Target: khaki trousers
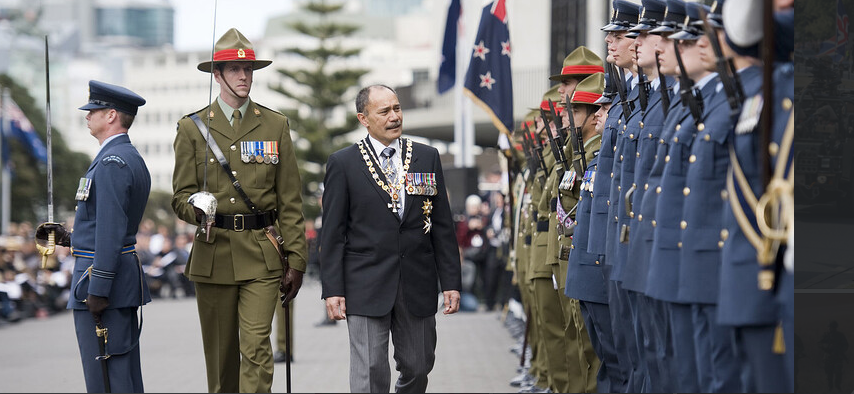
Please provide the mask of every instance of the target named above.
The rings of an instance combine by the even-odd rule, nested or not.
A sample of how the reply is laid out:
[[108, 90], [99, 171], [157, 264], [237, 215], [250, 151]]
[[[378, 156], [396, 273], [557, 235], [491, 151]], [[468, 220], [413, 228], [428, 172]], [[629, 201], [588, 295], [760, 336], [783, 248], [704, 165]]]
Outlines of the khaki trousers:
[[246, 283], [231, 285], [225, 285], [195, 282], [195, 286], [205, 357], [209, 392], [270, 392], [273, 378], [273, 355], [270, 337], [272, 329], [272, 319], [279, 300], [279, 290], [280, 276], [253, 280]]

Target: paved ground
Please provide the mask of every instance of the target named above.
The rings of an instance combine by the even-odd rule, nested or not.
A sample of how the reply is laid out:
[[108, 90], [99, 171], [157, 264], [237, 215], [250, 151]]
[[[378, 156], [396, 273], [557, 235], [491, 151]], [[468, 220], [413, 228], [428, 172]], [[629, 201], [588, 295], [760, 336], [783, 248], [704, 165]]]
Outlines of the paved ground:
[[[515, 343], [502, 324], [498, 311], [497, 312], [460, 313], [451, 316], [437, 315], [438, 342], [436, 364], [430, 376], [429, 392], [513, 392], [507, 382], [514, 376], [518, 358], [507, 350]], [[85, 392], [71, 314], [63, 313], [44, 319], [33, 319], [0, 327], [0, 392]], [[202, 346], [195, 300], [188, 298], [175, 300], [159, 299], [144, 308], [144, 326], [141, 341], [144, 384], [147, 392], [207, 392]], [[299, 294], [295, 308], [295, 361], [292, 365], [292, 391], [297, 392], [348, 392], [349, 350], [346, 324], [316, 328], [313, 324], [321, 319], [323, 311], [319, 284], [308, 280]], [[285, 392], [285, 364], [276, 364], [273, 392]], [[397, 377], [392, 359], [392, 381]]]

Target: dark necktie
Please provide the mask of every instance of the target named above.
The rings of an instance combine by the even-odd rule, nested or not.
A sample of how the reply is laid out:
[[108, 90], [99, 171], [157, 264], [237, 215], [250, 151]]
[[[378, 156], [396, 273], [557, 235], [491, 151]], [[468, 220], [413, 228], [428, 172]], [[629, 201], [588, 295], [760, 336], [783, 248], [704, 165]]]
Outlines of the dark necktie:
[[239, 131], [241, 118], [241, 114], [240, 110], [234, 110], [233, 115], [233, 121], [232, 126], [235, 131]]

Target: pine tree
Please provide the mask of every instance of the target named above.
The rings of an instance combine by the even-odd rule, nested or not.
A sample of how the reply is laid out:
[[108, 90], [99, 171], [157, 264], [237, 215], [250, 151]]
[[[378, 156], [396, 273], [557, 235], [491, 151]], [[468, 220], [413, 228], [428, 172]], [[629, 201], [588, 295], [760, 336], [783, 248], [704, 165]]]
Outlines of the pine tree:
[[317, 46], [312, 49], [293, 47], [286, 48], [282, 52], [299, 56], [311, 62], [313, 66], [301, 69], [281, 68], [277, 70], [280, 75], [300, 86], [292, 90], [281, 83], [269, 87], [299, 103], [299, 107], [311, 109], [308, 116], [300, 115], [299, 108], [283, 110], [289, 119], [291, 129], [309, 144], [294, 144], [299, 163], [303, 186], [304, 211], [307, 218], [316, 217], [320, 211], [315, 199], [305, 197], [313, 194], [317, 186], [323, 179], [323, 171], [328, 156], [343, 147], [345, 143], [336, 138], [352, 131], [360, 125], [351, 110], [342, 124], [331, 124], [330, 119], [335, 109], [351, 104], [359, 80], [369, 70], [337, 67], [336, 62], [356, 56], [361, 52], [361, 48], [344, 48], [341, 44], [341, 39], [359, 30], [357, 25], [333, 21], [331, 15], [343, 10], [344, 3], [330, 3], [320, 0], [303, 3], [301, 10], [317, 18], [312, 21], [301, 20], [287, 24], [290, 28], [300, 33], [317, 39]]

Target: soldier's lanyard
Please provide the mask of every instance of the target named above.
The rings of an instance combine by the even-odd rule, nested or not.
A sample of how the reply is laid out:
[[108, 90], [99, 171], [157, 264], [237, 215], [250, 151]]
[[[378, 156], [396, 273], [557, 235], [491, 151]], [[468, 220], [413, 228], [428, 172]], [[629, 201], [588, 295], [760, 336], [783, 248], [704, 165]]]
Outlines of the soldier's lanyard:
[[[262, 213], [251, 200], [242, 187], [232, 171], [230, 166], [216, 142], [208, 131], [206, 126], [196, 113], [189, 116], [197, 126], [202, 136], [206, 141], [209, 147], [229, 178], [234, 187], [252, 213], [260, 215]], [[287, 269], [288, 258], [284, 253], [281, 247], [283, 243], [283, 239], [278, 233], [274, 225], [265, 227], [265, 233], [268, 238], [273, 244], [284, 266], [283, 268]]]

